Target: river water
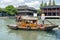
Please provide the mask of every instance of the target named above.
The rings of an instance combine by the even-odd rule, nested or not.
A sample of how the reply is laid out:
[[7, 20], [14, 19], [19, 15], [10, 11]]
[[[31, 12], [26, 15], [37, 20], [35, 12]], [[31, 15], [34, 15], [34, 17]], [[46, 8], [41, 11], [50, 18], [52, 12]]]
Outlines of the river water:
[[[60, 40], [60, 30], [59, 29], [47, 32], [45, 31], [32, 31], [20, 30], [14, 30], [10, 29], [5, 25], [12, 24], [16, 24], [15, 19], [0, 19], [0, 40]], [[55, 24], [60, 25], [60, 19], [47, 19], [50, 21]], [[49, 23], [47, 22], [46, 22], [44, 23]]]

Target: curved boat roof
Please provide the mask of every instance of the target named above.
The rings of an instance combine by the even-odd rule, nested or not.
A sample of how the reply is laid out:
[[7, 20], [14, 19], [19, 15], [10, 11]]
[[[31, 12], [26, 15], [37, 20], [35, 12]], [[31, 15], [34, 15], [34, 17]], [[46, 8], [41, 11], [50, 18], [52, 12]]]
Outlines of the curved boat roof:
[[26, 16], [22, 16], [22, 19], [29, 20], [38, 20], [38, 18], [36, 17], [32, 17]]

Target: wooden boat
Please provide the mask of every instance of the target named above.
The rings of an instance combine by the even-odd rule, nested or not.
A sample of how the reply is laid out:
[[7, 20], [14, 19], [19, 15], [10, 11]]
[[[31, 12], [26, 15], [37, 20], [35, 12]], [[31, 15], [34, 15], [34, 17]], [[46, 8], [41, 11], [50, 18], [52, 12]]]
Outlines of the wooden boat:
[[17, 25], [6, 25], [9, 27], [13, 29], [20, 29], [33, 30], [44, 30], [49, 31], [53, 29], [54, 28], [58, 27], [58, 25], [55, 25], [51, 23], [52, 24], [47, 24], [41, 25], [43, 24], [38, 24], [38, 19], [36, 18], [31, 17], [33, 18], [30, 17], [29, 18], [27, 17], [22, 17], [21, 19], [19, 18], [18, 22], [17, 20]]
[[21, 27], [21, 25], [19, 29], [18, 26], [16, 25], [7, 25], [8, 27], [15, 30], [20, 29], [29, 30], [39, 30], [50, 31], [54, 28], [58, 27], [58, 25], [48, 25], [44, 24], [47, 26], [43, 27], [40, 25], [42, 24], [38, 25], [38, 27], [30, 27], [32, 28], [28, 27], [29, 28], [25, 27]]

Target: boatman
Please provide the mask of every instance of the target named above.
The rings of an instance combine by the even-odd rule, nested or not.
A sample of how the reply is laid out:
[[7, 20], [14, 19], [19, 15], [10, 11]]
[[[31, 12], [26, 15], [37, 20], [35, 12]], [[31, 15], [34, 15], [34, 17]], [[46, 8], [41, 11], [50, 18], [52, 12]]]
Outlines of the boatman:
[[42, 25], [44, 25], [45, 15], [46, 14], [41, 14]]

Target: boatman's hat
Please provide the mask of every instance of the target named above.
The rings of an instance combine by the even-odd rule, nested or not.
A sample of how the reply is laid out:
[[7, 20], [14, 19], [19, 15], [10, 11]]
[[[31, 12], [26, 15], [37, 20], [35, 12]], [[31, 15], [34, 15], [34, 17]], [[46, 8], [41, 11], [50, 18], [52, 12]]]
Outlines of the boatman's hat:
[[45, 16], [45, 14], [41, 14], [41, 16]]

